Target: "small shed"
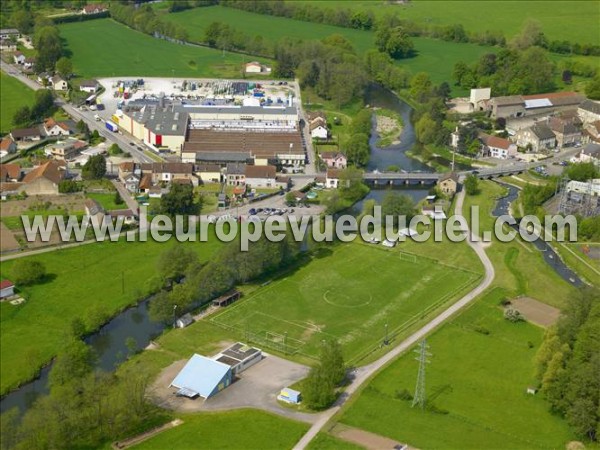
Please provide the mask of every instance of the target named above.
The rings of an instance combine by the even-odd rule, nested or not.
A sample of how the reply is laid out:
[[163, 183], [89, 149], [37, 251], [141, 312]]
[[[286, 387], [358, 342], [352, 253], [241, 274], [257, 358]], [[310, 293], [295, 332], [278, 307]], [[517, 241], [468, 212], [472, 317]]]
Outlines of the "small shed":
[[537, 388], [529, 386], [526, 391], [528, 393], [526, 394], [535, 395], [537, 392]]
[[233, 290], [222, 296], [212, 301], [212, 306], [224, 307], [232, 303], [237, 300], [241, 297], [241, 292], [236, 290]]
[[282, 389], [276, 399], [292, 404], [299, 404], [301, 401], [301, 392], [288, 388]]
[[14, 295], [14, 283], [8, 280], [2, 280], [0, 283], [0, 298], [4, 299], [13, 295]]
[[176, 320], [175, 325], [176, 328], [184, 328], [190, 325], [194, 322], [194, 320], [190, 313], [187, 313]]

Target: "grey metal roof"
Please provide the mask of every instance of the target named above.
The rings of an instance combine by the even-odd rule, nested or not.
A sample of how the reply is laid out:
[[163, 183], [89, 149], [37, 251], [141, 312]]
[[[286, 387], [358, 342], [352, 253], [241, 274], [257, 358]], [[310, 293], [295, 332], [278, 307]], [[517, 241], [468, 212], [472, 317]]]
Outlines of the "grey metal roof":
[[221, 152], [195, 152], [196, 156], [196, 161], [202, 161], [206, 162], [213, 161], [222, 162], [220, 161], [231, 162], [244, 162], [252, 157], [249, 152], [226, 152], [219, 151]]
[[214, 113], [218, 114], [227, 113], [237, 113], [247, 115], [256, 115], [260, 114], [267, 115], [278, 115], [282, 114], [289, 115], [297, 115], [297, 108], [293, 106], [275, 107], [247, 106], [207, 106], [185, 105], [175, 106], [175, 110], [186, 111], [190, 113]]
[[600, 114], [600, 102], [598, 102], [590, 100], [586, 100], [580, 104], [579, 108], [583, 109], [584, 110], [589, 111], [595, 114]]
[[154, 133], [160, 135], [184, 135], [187, 129], [187, 125], [189, 117], [188, 113], [175, 110], [175, 111], [170, 108], [162, 109], [157, 106], [147, 106], [144, 112], [144, 122], [146, 127]]
[[542, 124], [537, 124], [539, 125], [533, 125], [531, 128], [532, 133], [533, 133], [541, 140], [551, 139], [555, 138], [555, 136], [551, 129], [547, 126]]
[[228, 176], [229, 175], [243, 175], [245, 172], [246, 164], [244, 163], [228, 163], [226, 167]]

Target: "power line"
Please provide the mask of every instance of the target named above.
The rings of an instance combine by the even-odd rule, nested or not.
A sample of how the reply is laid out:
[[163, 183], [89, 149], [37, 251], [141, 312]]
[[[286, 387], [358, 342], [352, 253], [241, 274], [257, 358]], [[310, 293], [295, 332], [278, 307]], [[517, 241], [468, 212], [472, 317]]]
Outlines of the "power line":
[[425, 372], [426, 364], [429, 364], [428, 357], [432, 355], [427, 350], [429, 346], [426, 343], [425, 339], [419, 344], [419, 348], [414, 351], [420, 355], [416, 359], [419, 363], [418, 375], [413, 400], [411, 407], [419, 406], [423, 410], [426, 403], [426, 395]]

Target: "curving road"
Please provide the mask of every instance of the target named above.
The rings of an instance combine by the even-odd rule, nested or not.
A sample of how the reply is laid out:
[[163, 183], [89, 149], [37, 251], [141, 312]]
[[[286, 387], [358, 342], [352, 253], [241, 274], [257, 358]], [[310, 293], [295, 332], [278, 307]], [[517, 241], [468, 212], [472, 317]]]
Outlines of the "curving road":
[[[429, 322], [417, 331], [412, 334], [389, 352], [371, 364], [357, 369], [355, 378], [331, 408], [322, 413], [317, 420], [295, 446], [294, 450], [304, 449], [318, 433], [342, 407], [354, 393], [378, 371], [398, 356], [414, 345], [455, 314], [467, 306], [489, 287], [495, 276], [494, 268], [485, 251], [482, 243], [473, 239], [474, 234], [469, 230], [468, 245], [475, 251], [485, 268], [485, 276], [478, 286]], [[464, 217], [462, 213], [465, 191], [458, 193], [455, 210], [456, 215]]]

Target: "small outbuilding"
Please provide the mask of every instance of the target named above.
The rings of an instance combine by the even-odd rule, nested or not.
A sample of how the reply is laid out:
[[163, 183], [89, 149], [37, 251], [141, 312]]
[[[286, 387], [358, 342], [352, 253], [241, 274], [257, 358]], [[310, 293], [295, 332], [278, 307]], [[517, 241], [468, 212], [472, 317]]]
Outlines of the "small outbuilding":
[[187, 313], [182, 316], [176, 320], [175, 325], [176, 328], [184, 328], [190, 325], [195, 321], [190, 313]]
[[276, 399], [292, 404], [299, 404], [301, 401], [301, 392], [288, 388], [282, 389]]
[[233, 290], [217, 298], [212, 301], [212, 305], [214, 306], [223, 307], [227, 306], [232, 303], [239, 299], [241, 296], [241, 292], [236, 290]]
[[14, 283], [8, 280], [2, 280], [0, 283], [0, 298], [2, 299], [13, 296], [14, 294]]

